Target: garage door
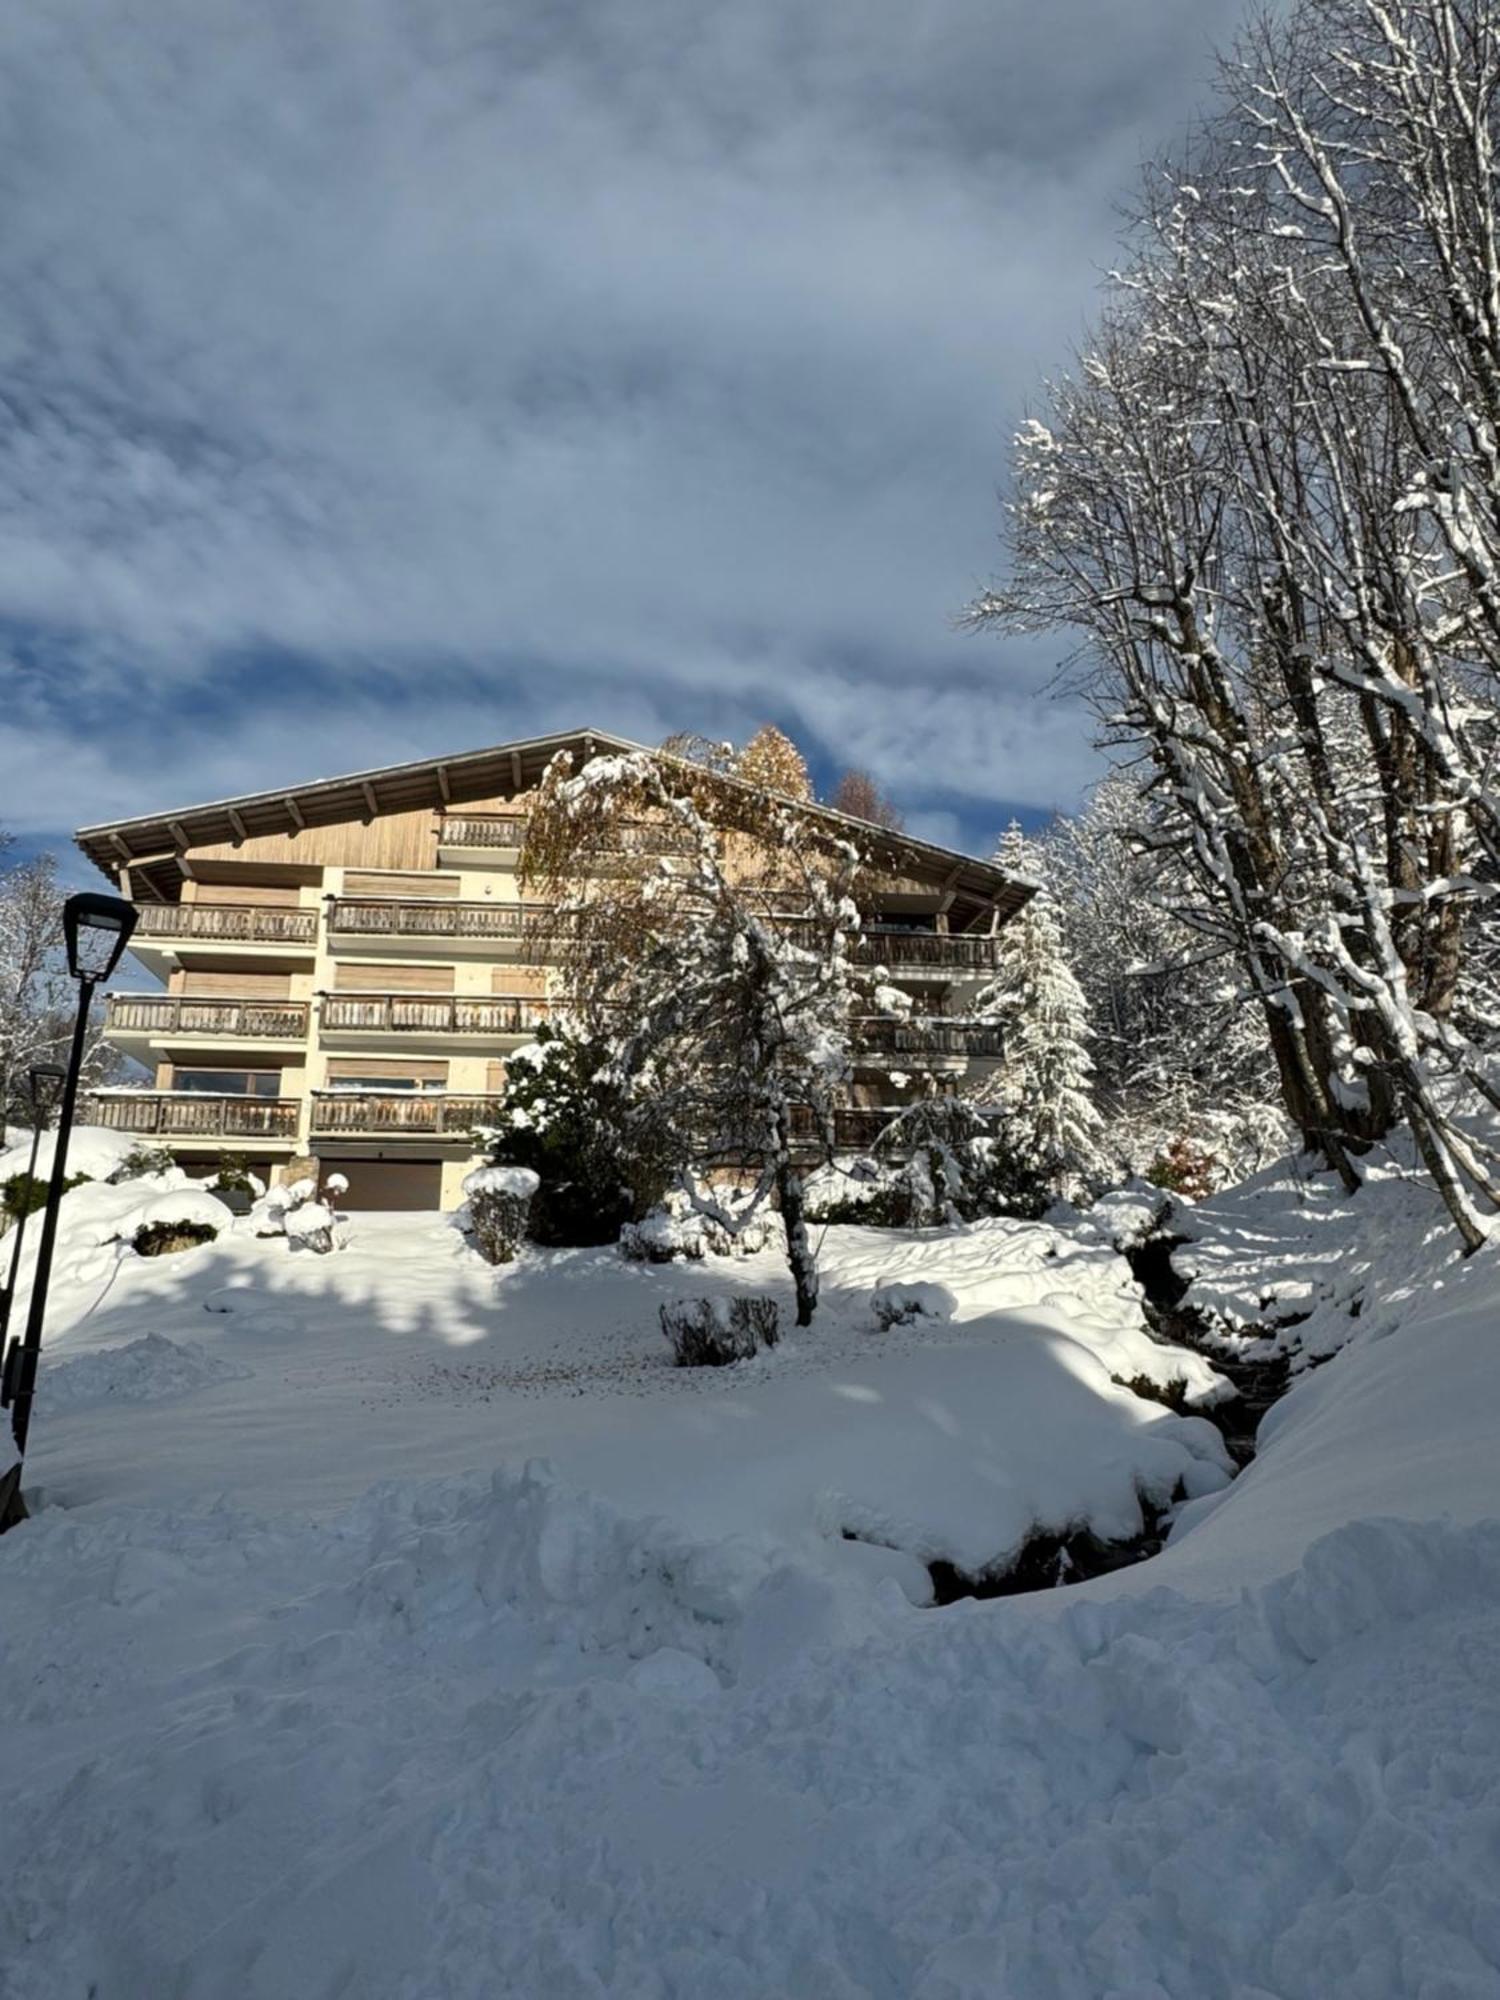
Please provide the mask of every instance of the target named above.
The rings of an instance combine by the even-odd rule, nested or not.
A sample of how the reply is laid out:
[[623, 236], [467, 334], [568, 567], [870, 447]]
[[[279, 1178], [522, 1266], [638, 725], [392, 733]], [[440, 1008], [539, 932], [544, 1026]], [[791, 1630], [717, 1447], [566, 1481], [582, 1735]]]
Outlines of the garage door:
[[439, 1161], [371, 1160], [324, 1157], [323, 1174], [340, 1173], [349, 1181], [348, 1193], [340, 1197], [340, 1206], [352, 1210], [385, 1210], [438, 1209], [440, 1205], [442, 1165]]

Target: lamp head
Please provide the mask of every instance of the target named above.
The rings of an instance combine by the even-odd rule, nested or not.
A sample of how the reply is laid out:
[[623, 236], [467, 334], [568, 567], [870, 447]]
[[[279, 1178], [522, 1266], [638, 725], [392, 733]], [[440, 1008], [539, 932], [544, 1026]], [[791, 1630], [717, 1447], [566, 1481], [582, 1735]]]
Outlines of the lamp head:
[[91, 986], [109, 978], [121, 957], [137, 921], [134, 906], [120, 898], [101, 893], [81, 892], [66, 899], [63, 915], [69, 970], [74, 978]]
[[65, 1071], [60, 1065], [35, 1065], [28, 1070], [28, 1092], [31, 1105], [38, 1122], [45, 1120], [60, 1099], [65, 1080]]

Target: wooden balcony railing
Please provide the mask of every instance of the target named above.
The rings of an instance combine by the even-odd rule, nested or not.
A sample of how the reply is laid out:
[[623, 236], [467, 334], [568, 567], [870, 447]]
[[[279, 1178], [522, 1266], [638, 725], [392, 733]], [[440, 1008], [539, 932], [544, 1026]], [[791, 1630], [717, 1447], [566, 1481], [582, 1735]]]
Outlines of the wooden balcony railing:
[[[928, 969], [950, 973], [994, 970], [998, 964], [999, 939], [991, 936], [911, 930], [899, 926], [866, 923], [853, 941], [850, 957], [859, 964]], [[772, 921], [792, 935], [811, 920], [805, 916], [777, 912]]]
[[552, 905], [538, 903], [438, 900], [344, 898], [329, 902], [328, 928], [332, 935], [385, 936], [450, 939], [511, 940], [529, 945], [556, 933], [562, 918]]
[[165, 995], [112, 995], [108, 998], [105, 1028], [108, 1033], [145, 1033], [161, 1037], [306, 1040], [309, 1015], [308, 1002]]
[[1003, 1053], [1003, 1037], [1000, 1027], [987, 1023], [922, 1019], [902, 1021], [873, 1017], [857, 1023], [856, 1047], [867, 1052], [911, 1057], [936, 1056], [999, 1058]]
[[[467, 848], [518, 850], [524, 845], [528, 824], [526, 816], [453, 813], [444, 814], [440, 822], [439, 845]], [[692, 843], [686, 834], [675, 825], [640, 822], [620, 827], [613, 851], [627, 856], [688, 852]]]
[[551, 1014], [550, 1002], [532, 997], [431, 995], [391, 993], [326, 994], [322, 1002], [321, 1025], [324, 1033], [341, 1031], [425, 1035], [510, 1036], [533, 1033]]
[[[868, 1152], [899, 1114], [899, 1107], [839, 1106], [833, 1113], [835, 1147], [841, 1151]], [[794, 1138], [804, 1143], [811, 1143], [816, 1135], [812, 1113], [804, 1107], [793, 1107], [792, 1128]]]
[[314, 1137], [357, 1136], [401, 1134], [465, 1139], [476, 1127], [495, 1122], [501, 1114], [502, 1099], [488, 1095], [417, 1091], [330, 1091], [312, 1093], [311, 1130]]
[[860, 935], [853, 957], [860, 963], [950, 971], [989, 971], [997, 968], [1000, 940], [995, 937], [913, 931], [867, 924]]
[[268, 943], [313, 947], [317, 938], [317, 910], [253, 905], [173, 903], [138, 905], [137, 935], [143, 938], [180, 938], [203, 942]]
[[297, 1134], [298, 1100], [237, 1094], [221, 1095], [191, 1092], [111, 1091], [91, 1096], [85, 1116], [89, 1122], [114, 1130], [166, 1139], [195, 1137], [256, 1138], [292, 1141]]
[[444, 814], [440, 822], [439, 844], [471, 848], [518, 849], [524, 844], [528, 823], [526, 816], [479, 814]]

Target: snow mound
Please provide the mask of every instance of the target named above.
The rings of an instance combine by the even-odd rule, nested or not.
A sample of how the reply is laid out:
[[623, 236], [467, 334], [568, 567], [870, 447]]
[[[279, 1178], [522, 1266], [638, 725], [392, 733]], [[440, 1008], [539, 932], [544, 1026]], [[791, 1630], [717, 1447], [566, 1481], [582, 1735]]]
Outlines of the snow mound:
[[49, 1412], [107, 1402], [144, 1403], [181, 1395], [217, 1383], [248, 1378], [251, 1371], [195, 1343], [176, 1343], [155, 1332], [134, 1341], [60, 1360], [43, 1363], [38, 1382], [38, 1397]]
[[[69, 1141], [67, 1171], [69, 1175], [86, 1175], [90, 1180], [103, 1181], [116, 1171], [130, 1154], [139, 1150], [143, 1143], [139, 1135], [88, 1125], [75, 1125]], [[0, 1182], [27, 1170], [32, 1134], [13, 1127], [4, 1135], [7, 1143], [0, 1152]], [[50, 1130], [43, 1133], [38, 1150], [37, 1173], [43, 1180], [50, 1175], [55, 1151], [56, 1133]]]
[[871, 1298], [871, 1312], [882, 1330], [924, 1319], [940, 1322], [953, 1318], [957, 1301], [946, 1287], [927, 1282], [909, 1283], [886, 1282], [877, 1287]]

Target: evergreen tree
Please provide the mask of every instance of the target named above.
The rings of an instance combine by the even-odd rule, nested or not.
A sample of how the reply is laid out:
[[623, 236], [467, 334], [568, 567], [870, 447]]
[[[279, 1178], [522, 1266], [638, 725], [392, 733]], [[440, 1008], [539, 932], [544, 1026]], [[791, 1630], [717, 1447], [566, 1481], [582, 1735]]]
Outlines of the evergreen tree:
[[[980, 1009], [1005, 1029], [1005, 1056], [986, 1093], [1004, 1112], [1004, 1175], [1012, 1206], [1040, 1211], [1053, 1198], [1076, 1198], [1106, 1168], [1099, 1142], [1103, 1123], [1092, 1099], [1093, 1062], [1088, 1049], [1090, 1031], [1085, 996], [1068, 963], [1059, 916], [1052, 899], [1044, 887], [1001, 932], [1001, 965], [997, 979], [980, 999]], [[1010, 875], [1039, 879], [1042, 867], [1038, 852], [1013, 821], [997, 848], [996, 861]]]

